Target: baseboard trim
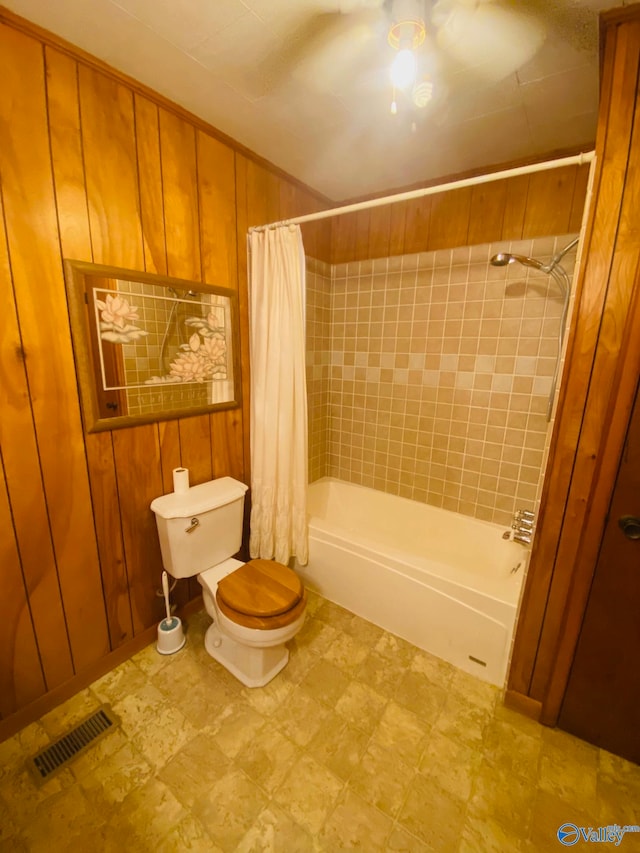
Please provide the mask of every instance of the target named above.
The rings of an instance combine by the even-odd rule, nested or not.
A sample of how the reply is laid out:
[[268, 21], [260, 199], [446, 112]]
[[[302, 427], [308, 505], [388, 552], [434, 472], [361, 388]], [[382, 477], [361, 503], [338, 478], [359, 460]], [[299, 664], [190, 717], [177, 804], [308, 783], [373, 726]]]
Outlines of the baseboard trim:
[[518, 712], [538, 722], [541, 722], [542, 703], [524, 694], [511, 690], [506, 690], [504, 697], [504, 705], [509, 708]]

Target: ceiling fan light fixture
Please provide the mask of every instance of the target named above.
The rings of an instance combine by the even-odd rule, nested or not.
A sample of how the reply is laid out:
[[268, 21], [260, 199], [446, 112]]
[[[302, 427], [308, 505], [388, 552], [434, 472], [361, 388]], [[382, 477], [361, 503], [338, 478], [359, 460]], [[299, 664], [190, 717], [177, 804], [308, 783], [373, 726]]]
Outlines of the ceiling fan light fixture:
[[404, 48], [399, 50], [391, 66], [390, 73], [392, 83], [395, 88], [403, 90], [407, 89], [414, 85], [416, 79], [417, 63], [415, 53], [410, 48]]

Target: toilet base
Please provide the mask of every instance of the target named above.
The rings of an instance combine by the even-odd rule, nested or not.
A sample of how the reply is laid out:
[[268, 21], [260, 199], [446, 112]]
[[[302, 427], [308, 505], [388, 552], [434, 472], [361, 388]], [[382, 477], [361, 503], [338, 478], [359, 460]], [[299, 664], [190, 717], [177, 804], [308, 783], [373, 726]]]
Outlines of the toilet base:
[[218, 662], [247, 687], [262, 687], [274, 678], [287, 664], [289, 657], [289, 652], [284, 644], [263, 648], [245, 646], [240, 644], [225, 634], [221, 632], [215, 622], [207, 630], [205, 636], [205, 648], [208, 654]]

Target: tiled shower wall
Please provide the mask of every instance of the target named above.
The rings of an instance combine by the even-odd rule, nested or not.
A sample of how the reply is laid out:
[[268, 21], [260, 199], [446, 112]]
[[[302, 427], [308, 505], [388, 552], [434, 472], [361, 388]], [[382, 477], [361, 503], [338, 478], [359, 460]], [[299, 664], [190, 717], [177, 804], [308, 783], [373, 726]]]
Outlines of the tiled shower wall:
[[[308, 361], [310, 428], [310, 480], [328, 475], [498, 523], [509, 523], [516, 508], [532, 508], [538, 493], [549, 426], [545, 416], [557, 352], [562, 298], [551, 277], [516, 263], [501, 268], [490, 266], [489, 257], [502, 250], [548, 260], [575, 235], [507, 242], [330, 266], [310, 260], [307, 277]], [[562, 262], [571, 277], [575, 259], [574, 250]]]

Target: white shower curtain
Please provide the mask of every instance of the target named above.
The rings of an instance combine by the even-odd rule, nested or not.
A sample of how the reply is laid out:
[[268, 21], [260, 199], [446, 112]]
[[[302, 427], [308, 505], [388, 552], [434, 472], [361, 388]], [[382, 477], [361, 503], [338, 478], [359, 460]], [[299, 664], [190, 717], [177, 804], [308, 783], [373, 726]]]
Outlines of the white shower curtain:
[[308, 561], [307, 500], [308, 469], [307, 452], [307, 405], [305, 363], [305, 318], [304, 314], [305, 270], [304, 250], [299, 226], [289, 225], [250, 234], [251, 467], [251, 483], [250, 554], [252, 558], [274, 558], [285, 565], [293, 554], [303, 566]]

